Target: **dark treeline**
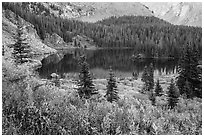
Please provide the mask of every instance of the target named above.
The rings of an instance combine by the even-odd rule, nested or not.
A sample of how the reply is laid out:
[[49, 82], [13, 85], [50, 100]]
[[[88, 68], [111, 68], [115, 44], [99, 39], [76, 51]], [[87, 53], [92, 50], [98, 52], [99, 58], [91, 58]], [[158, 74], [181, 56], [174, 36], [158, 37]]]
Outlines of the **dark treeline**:
[[[38, 10], [35, 11], [36, 14], [30, 12], [28, 8], [28, 3], [2, 3], [3, 9], [12, 11], [27, 21], [33, 24], [37, 32], [41, 39], [44, 39], [47, 33], [51, 34], [56, 33], [62, 37], [65, 42], [70, 42], [75, 35], [79, 34], [83, 34], [93, 39], [98, 47], [128, 47], [135, 48], [137, 52], [135, 53], [143, 53], [149, 57], [172, 57], [179, 58], [185, 45], [189, 41], [197, 46], [201, 58], [202, 29], [198, 27], [193, 27], [172, 25], [166, 22], [155, 17], [130, 16], [116, 17], [112, 17], [96, 23], [88, 23], [70, 19], [62, 19], [54, 16], [45, 8], [39, 3], [37, 4]], [[40, 11], [44, 11], [45, 14], [39, 15]]]
[[135, 17], [137, 16], [125, 16], [119, 17], [113, 16], [108, 19], [107, 19], [97, 22], [108, 26], [123, 25], [134, 25], [132, 24], [136, 25], [140, 25], [145, 26], [149, 25], [150, 26], [158, 24], [161, 26], [171, 25], [171, 24], [161, 19], [153, 17], [139, 16]]

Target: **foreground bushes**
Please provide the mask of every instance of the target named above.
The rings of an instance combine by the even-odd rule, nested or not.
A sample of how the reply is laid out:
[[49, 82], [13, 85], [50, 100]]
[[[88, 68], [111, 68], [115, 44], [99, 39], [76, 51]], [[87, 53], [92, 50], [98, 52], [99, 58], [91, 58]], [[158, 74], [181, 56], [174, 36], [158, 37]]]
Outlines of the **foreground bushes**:
[[[163, 96], [156, 98], [157, 102], [156, 106], [153, 106], [149, 100], [142, 100], [135, 97], [121, 97], [118, 102], [111, 103], [106, 101], [106, 99], [101, 95], [95, 95], [88, 100], [81, 100], [74, 88], [72, 91], [62, 91], [60, 88], [50, 84], [45, 84], [37, 88], [35, 88], [38, 84], [40, 80], [32, 76], [28, 73], [19, 73], [25, 70], [21, 68], [16, 69], [11, 65], [14, 70], [9, 70], [10, 66], [3, 63], [3, 88], [2, 92], [3, 102], [2, 107], [3, 111], [2, 124], [2, 134], [29, 134], [33, 135], [42, 134], [53, 134], [57, 135], [64, 134], [78, 135], [93, 134], [103, 135], [132, 134], [195, 134], [202, 134], [202, 101], [196, 98], [192, 100], [188, 100], [180, 98], [177, 106], [171, 110], [166, 107], [167, 101], [162, 99]], [[17, 81], [12, 81], [14, 76], [20, 79]]]

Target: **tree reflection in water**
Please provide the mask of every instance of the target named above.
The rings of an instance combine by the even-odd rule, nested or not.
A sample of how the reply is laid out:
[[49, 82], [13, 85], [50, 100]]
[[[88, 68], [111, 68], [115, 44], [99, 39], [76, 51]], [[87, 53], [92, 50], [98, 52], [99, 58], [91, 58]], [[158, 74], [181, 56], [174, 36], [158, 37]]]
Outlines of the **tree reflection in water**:
[[[128, 77], [132, 76], [132, 72], [136, 72], [139, 74], [141, 74], [145, 66], [147, 66], [152, 62], [154, 66], [155, 72], [153, 72], [157, 75], [176, 73], [176, 69], [178, 64], [178, 59], [171, 60], [167, 59], [157, 58], [159, 59], [152, 59], [132, 60], [131, 57], [133, 55], [134, 51], [133, 49], [109, 49], [87, 50], [82, 50], [78, 49], [70, 52], [64, 55], [64, 56], [60, 61], [57, 59], [57, 56], [53, 56], [46, 58], [42, 61], [43, 67], [38, 70], [41, 77], [43, 78], [47, 78], [49, 77], [51, 73], [57, 73], [62, 76], [65, 72], [71, 75], [77, 74], [79, 72], [78, 67], [78, 60], [79, 56], [85, 53], [87, 57], [87, 62], [89, 63], [91, 72], [92, 72], [95, 78], [107, 78], [108, 74], [108, 70], [111, 65], [113, 67], [112, 68], [115, 72], [116, 77]], [[79, 75], [74, 75], [77, 76]]]

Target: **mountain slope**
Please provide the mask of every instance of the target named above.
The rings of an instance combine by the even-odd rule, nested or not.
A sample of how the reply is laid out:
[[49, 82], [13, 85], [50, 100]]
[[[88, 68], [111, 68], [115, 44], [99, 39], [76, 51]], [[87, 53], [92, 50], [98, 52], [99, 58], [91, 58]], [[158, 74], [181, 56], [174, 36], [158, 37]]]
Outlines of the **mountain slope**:
[[137, 15], [144, 16], [155, 16], [176, 25], [182, 25], [197, 26], [201, 27], [202, 25], [202, 3], [196, 2], [148, 2], [144, 3], [134, 2], [122, 2], [124, 3], [118, 2], [98, 2], [92, 3], [86, 2], [78, 3], [71, 3], [74, 5], [81, 6], [82, 10], [84, 6], [92, 9], [92, 13], [87, 16], [81, 16], [76, 18], [83, 21], [92, 22], [94, 22], [113, 16], [134, 15], [139, 16]]
[[52, 16], [59, 17], [65, 19], [75, 19], [87, 22], [96, 22], [108, 18], [112, 16], [117, 16], [117, 17], [126, 15], [128, 16], [132, 15], [139, 16], [154, 16], [169, 22], [176, 25], [182, 25], [197, 26], [202, 27], [202, 3], [196, 2], [141, 2], [143, 3], [137, 2], [27, 2], [25, 3], [19, 3], [19, 6], [27, 7], [25, 9], [33, 13], [40, 15]]
[[103, 19], [108, 18], [112, 16], [119, 16], [128, 15], [132, 15], [139, 16], [137, 15], [144, 16], [152, 16], [151, 10], [150, 12], [146, 7], [139, 3], [135, 2], [136, 3], [130, 2], [94, 2], [96, 3], [90, 2], [92, 3], [87, 2], [81, 3], [74, 3], [72, 4], [79, 5], [80, 5], [84, 7], [88, 7], [93, 9], [93, 13], [91, 15], [87, 16], [82, 16], [76, 19], [78, 19], [84, 21], [91, 22], [95, 22]]
[[198, 26], [201, 27], [202, 25], [202, 3], [196, 2], [178, 2], [180, 3], [174, 2], [147, 2], [145, 3], [141, 3], [148, 7], [149, 9], [149, 10], [153, 11], [154, 15], [155, 16], [159, 18], [163, 19], [173, 24], [180, 25]]
[[[16, 42], [16, 37], [15, 39], [17, 27], [14, 13], [10, 11], [7, 11], [3, 10], [2, 19], [2, 45], [4, 46], [5, 50], [5, 57], [11, 58], [12, 55], [11, 54], [13, 49], [12, 45]], [[27, 22], [21, 18], [22, 21], [25, 26], [25, 32], [27, 37], [27, 41], [26, 41], [31, 47], [31, 51], [35, 57], [39, 59], [43, 58], [44, 54], [56, 53], [56, 50], [51, 48], [44, 44], [37, 34], [36, 30], [35, 30], [33, 25]]]

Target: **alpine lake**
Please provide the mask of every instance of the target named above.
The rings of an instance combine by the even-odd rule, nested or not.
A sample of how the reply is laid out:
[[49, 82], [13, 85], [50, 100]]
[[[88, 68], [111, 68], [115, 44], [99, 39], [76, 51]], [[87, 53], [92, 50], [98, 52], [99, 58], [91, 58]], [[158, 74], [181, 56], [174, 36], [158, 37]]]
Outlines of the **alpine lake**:
[[110, 67], [111, 67], [116, 77], [120, 78], [131, 77], [132, 77], [133, 71], [137, 73], [140, 78], [142, 74], [145, 66], [149, 66], [151, 62], [152, 64], [153, 62], [154, 70], [154, 75], [160, 76], [161, 75], [167, 75], [177, 73], [178, 59], [158, 58], [152, 59], [148, 58], [140, 59], [133, 59], [132, 56], [134, 53], [134, 49], [130, 49], [126, 48], [128, 49], [97, 49], [93, 50], [83, 49], [71, 49], [67, 50], [59, 51], [58, 50], [59, 54], [54, 54], [47, 57], [42, 60], [42, 67], [38, 69], [39, 74], [41, 78], [45, 78], [45, 79], [49, 78], [52, 73], [54, 73], [58, 74], [62, 78], [66, 77], [71, 78], [77, 79], [80, 69], [78, 63], [78, 62], [80, 55], [84, 54], [87, 58], [87, 62], [89, 65], [90, 71], [94, 79], [96, 78], [100, 79], [109, 77], [109, 71]]

